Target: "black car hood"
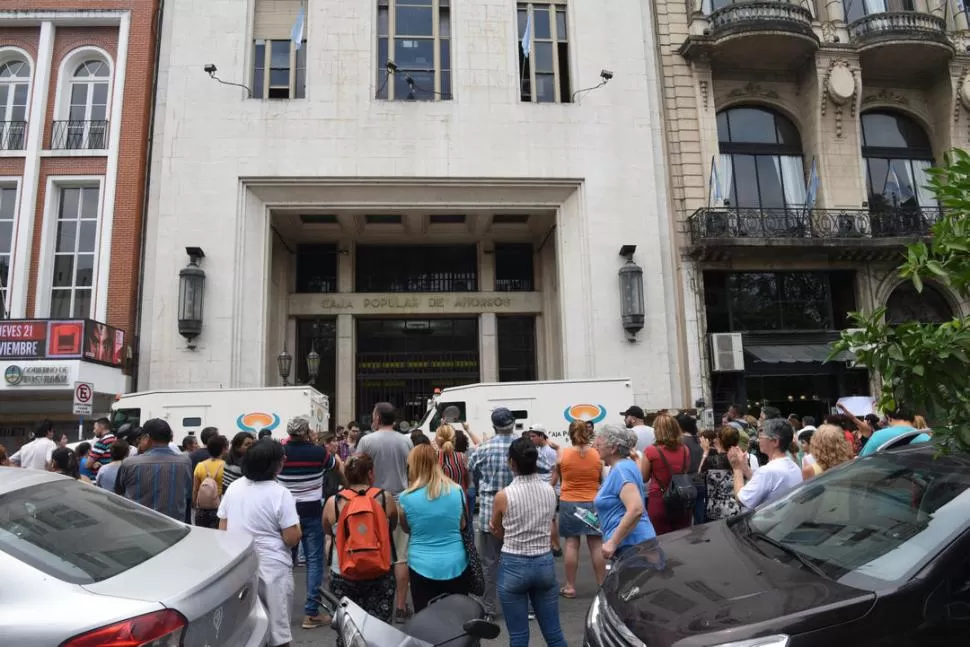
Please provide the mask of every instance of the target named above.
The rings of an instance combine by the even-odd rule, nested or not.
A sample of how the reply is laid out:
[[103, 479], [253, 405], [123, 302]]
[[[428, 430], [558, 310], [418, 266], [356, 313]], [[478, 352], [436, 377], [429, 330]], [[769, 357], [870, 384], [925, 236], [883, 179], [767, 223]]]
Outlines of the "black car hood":
[[[614, 566], [602, 587], [606, 600], [621, 621], [649, 647], [701, 646], [781, 633], [792, 635], [850, 621], [865, 615], [874, 603], [875, 595], [825, 579], [797, 565], [783, 564], [758, 552], [723, 521], [698, 526], [643, 543]], [[767, 555], [774, 555], [776, 550], [767, 546]]]

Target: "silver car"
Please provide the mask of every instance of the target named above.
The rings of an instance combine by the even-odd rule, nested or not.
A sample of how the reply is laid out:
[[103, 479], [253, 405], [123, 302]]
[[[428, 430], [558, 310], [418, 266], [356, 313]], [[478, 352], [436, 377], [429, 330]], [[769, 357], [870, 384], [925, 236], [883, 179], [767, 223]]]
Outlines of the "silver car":
[[251, 539], [244, 535], [191, 527], [100, 488], [48, 472], [0, 467], [0, 581], [5, 583], [0, 590], [0, 643], [20, 647], [90, 647], [107, 644], [208, 647], [227, 646], [263, 647], [268, 633], [268, 617], [258, 596], [257, 559]]

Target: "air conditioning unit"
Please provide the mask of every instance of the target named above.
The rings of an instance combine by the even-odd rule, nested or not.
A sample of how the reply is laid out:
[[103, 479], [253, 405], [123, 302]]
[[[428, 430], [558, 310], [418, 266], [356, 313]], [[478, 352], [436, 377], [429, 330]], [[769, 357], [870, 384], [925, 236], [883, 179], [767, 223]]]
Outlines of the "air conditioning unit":
[[713, 364], [713, 371], [718, 372], [728, 372], [741, 371], [745, 370], [742, 337], [742, 333], [715, 333], [710, 335]]

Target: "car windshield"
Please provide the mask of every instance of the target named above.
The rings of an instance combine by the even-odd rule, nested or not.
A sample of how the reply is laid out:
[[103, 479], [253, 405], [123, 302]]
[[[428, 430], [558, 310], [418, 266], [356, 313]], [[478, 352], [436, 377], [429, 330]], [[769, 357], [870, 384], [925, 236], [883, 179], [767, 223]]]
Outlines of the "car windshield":
[[746, 524], [750, 531], [763, 534], [796, 552], [830, 578], [846, 585], [873, 591], [906, 582], [938, 553], [970, 528], [970, 463], [965, 455], [946, 457], [923, 451], [884, 452], [849, 463], [815, 478], [786, 497], [753, 513]]
[[190, 531], [187, 527], [119, 496], [111, 494], [100, 488], [73, 480], [59, 480], [14, 491], [0, 496], [0, 550], [52, 577], [75, 584], [89, 584], [111, 578], [156, 556], [182, 539]]

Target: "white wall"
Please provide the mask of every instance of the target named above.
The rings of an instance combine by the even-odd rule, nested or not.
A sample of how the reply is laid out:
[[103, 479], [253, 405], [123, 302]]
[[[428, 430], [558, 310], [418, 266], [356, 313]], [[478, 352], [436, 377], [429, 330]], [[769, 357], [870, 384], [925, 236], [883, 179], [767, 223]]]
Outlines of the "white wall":
[[[223, 79], [247, 82], [252, 4], [235, 0], [169, 0], [165, 13], [149, 227], [140, 389], [185, 385], [250, 385], [266, 378], [264, 354], [243, 371], [238, 365], [243, 337], [266, 328], [266, 289], [270, 241], [251, 218], [266, 210], [239, 178], [570, 178], [579, 186], [559, 210], [556, 234], [562, 365], [566, 377], [630, 375], [640, 402], [652, 406], [677, 404], [675, 336], [664, 305], [671, 288], [670, 243], [660, 221], [667, 204], [660, 157], [660, 129], [653, 66], [646, 63], [653, 47], [652, 34], [643, 32], [642, 0], [577, 0], [568, 5], [573, 89], [596, 85], [602, 67], [616, 72], [612, 82], [571, 105], [533, 105], [519, 102], [514, 4], [508, 0], [480, 0], [452, 3], [453, 100], [433, 104], [374, 101], [376, 58], [376, 1], [312, 0], [307, 20], [308, 99], [276, 102], [244, 99], [245, 91], [215, 83], [202, 70], [203, 64], [215, 62]], [[204, 247], [207, 278], [205, 328], [196, 351], [187, 351], [177, 331], [177, 273], [185, 263], [185, 245]], [[636, 344], [626, 342], [619, 321], [618, 250], [625, 242], [639, 245], [636, 259], [646, 270], [647, 327]], [[252, 303], [235, 303], [236, 295], [253, 293]]]

